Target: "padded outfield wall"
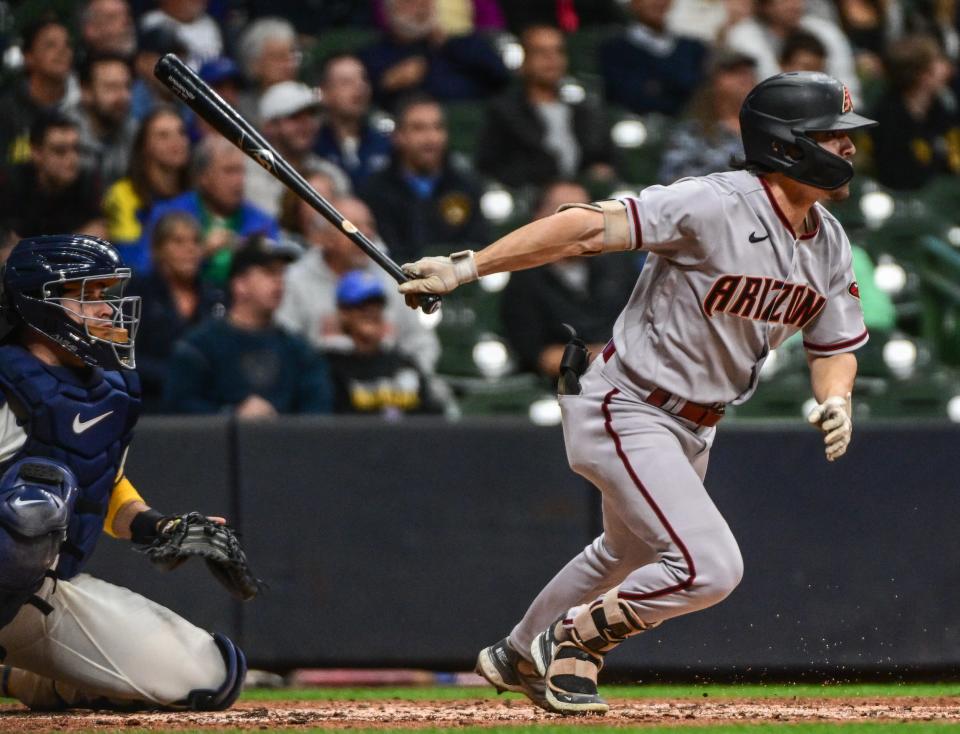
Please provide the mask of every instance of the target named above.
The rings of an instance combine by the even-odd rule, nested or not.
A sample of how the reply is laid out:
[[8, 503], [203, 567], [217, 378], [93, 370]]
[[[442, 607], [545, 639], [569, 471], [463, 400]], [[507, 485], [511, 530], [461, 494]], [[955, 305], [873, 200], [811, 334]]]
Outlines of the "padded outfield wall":
[[[141, 420], [128, 462], [128, 473], [148, 501], [163, 511], [227, 514], [238, 524], [255, 570], [269, 582], [269, 592], [249, 604], [234, 603], [197, 561], [169, 574], [159, 574], [124, 542], [104, 539], [89, 571], [152, 597], [207, 628], [239, 637], [254, 666], [282, 669], [301, 666], [470, 668], [477, 650], [504, 635], [544, 582], [599, 532], [598, 494], [566, 467], [560, 428], [540, 428], [520, 420], [409, 420], [399, 423], [364, 420], [290, 418], [268, 423], [238, 424], [222, 416], [201, 419], [155, 418]], [[740, 542], [747, 570], [740, 588], [720, 606], [668, 623], [611, 654], [609, 668], [639, 674], [724, 675], [808, 671], [814, 675], [882, 671], [908, 674], [960, 664], [960, 483], [957, 476], [960, 428], [950, 425], [859, 425], [848, 456], [833, 465], [823, 459], [819, 435], [799, 424], [754, 427], [722, 425], [711, 459], [706, 485]]]

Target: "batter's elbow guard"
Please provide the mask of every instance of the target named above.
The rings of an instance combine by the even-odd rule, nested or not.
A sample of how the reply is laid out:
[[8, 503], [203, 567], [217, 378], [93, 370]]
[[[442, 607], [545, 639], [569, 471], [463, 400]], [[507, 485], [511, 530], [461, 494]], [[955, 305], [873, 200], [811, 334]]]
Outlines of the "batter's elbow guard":
[[219, 633], [213, 633], [213, 638], [224, 660], [226, 669], [226, 677], [224, 683], [216, 690], [202, 689], [191, 691], [188, 695], [185, 703], [189, 709], [201, 711], [216, 711], [228, 709], [235, 703], [242, 689], [247, 670], [246, 658], [241, 649], [227, 637]]

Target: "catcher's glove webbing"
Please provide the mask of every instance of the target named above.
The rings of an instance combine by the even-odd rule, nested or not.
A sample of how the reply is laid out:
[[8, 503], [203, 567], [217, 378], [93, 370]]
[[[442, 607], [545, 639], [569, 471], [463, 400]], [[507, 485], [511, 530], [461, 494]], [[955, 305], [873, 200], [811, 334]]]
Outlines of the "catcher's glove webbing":
[[192, 557], [203, 558], [210, 570], [232, 595], [244, 601], [254, 598], [263, 587], [263, 582], [254, 576], [249, 566], [244, 552], [234, 531], [225, 525], [214, 521], [196, 512], [166, 518], [158, 524], [156, 538], [142, 550], [157, 567], [165, 571], [173, 570]]

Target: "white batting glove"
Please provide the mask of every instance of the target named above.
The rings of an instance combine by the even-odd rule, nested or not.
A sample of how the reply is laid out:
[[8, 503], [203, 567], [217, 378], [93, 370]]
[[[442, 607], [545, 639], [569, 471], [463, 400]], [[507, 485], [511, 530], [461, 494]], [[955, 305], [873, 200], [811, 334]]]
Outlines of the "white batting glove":
[[808, 422], [824, 432], [825, 453], [828, 461], [834, 461], [845, 453], [852, 436], [851, 399], [849, 393], [846, 397], [838, 396], [830, 396], [822, 403], [814, 407], [807, 416]]
[[413, 279], [399, 285], [399, 290], [404, 296], [408, 306], [415, 309], [419, 304], [418, 294], [446, 294], [463, 284], [475, 281], [479, 278], [473, 250], [452, 253], [449, 257], [425, 257], [413, 263], [404, 264], [401, 269]]

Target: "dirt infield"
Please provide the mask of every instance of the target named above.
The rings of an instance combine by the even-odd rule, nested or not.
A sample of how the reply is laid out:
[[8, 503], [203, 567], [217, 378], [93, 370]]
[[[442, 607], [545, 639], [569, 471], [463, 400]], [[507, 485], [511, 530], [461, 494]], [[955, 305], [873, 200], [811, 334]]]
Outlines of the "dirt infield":
[[568, 723], [601, 724], [608, 726], [666, 725], [696, 725], [745, 722], [919, 721], [960, 722], [960, 698], [912, 698], [850, 699], [826, 698], [818, 699], [655, 700], [612, 700], [612, 711], [603, 717], [561, 717], [546, 713], [518, 700], [409, 701], [405, 700], [361, 701], [300, 701], [242, 702], [230, 711], [211, 713], [147, 713], [125, 714], [98, 712], [43, 714], [29, 712], [18, 706], [0, 706], [0, 730], [7, 732], [72, 731], [112, 730], [135, 727], [142, 729], [212, 729], [227, 728], [250, 729], [303, 728], [405, 728], [518, 725]]

